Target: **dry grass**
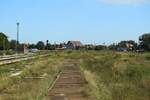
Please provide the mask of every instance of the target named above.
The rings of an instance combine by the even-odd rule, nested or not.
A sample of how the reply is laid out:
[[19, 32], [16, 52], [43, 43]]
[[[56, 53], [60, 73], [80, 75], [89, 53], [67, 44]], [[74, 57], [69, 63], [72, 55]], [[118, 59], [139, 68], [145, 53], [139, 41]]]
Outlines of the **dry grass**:
[[[22, 62], [6, 66], [0, 67], [0, 100], [40, 100], [44, 99], [45, 95], [47, 94], [48, 88], [57, 74], [61, 70], [63, 70], [63, 62], [65, 62], [65, 59], [72, 59], [76, 60], [76, 59], [81, 61], [80, 65], [83, 72], [88, 83], [85, 87], [85, 92], [91, 96], [92, 100], [150, 100], [150, 53], [139, 54], [133, 53], [120, 53], [109, 51], [64, 51], [55, 53], [48, 57], [44, 58], [38, 58], [34, 60], [30, 61]], [[12, 72], [12, 68], [14, 72], [18, 71], [18, 70], [23, 72], [20, 75], [15, 77], [9, 77]]]
[[[58, 58], [58, 56], [52, 55], [52, 56], [41, 58], [37, 58], [36, 60], [29, 62], [31, 61], [24, 63], [27, 65], [26, 67], [21, 69], [22, 73], [20, 75], [12, 77], [10, 77], [7, 75], [4, 77], [0, 77], [4, 79], [3, 82], [0, 83], [1, 91], [0, 96], [0, 100], [42, 100], [45, 96], [47, 93], [48, 89], [52, 83], [57, 74], [62, 70], [63, 64], [64, 59], [62, 58]], [[33, 64], [28, 64], [31, 63]], [[11, 66], [10, 64], [9, 66]]]
[[[94, 100], [149, 100], [150, 98], [150, 65], [149, 54], [145, 54], [127, 53], [123, 53], [103, 52], [99, 52], [95, 53], [91, 52], [90, 54], [94, 56], [92, 58], [87, 55], [86, 59], [82, 59], [81, 62], [81, 67], [83, 70], [85, 74], [86, 78], [88, 82], [87, 90], [86, 90], [89, 95], [91, 95]], [[90, 78], [93, 77], [95, 78]]]

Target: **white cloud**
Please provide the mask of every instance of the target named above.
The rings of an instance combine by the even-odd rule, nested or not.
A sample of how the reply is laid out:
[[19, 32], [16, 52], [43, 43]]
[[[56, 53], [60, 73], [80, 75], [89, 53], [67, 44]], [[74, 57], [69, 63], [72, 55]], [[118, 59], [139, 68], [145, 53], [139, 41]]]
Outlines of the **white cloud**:
[[98, 2], [102, 2], [110, 4], [124, 5], [138, 5], [145, 4], [150, 2], [150, 0], [97, 0]]

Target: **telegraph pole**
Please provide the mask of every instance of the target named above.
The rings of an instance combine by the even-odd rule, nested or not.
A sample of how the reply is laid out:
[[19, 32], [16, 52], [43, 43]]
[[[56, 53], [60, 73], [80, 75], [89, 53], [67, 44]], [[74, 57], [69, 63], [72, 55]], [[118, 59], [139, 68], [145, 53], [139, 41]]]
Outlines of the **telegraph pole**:
[[19, 50], [19, 27], [20, 23], [18, 22], [16, 23], [17, 27], [17, 36], [16, 49], [17, 54]]

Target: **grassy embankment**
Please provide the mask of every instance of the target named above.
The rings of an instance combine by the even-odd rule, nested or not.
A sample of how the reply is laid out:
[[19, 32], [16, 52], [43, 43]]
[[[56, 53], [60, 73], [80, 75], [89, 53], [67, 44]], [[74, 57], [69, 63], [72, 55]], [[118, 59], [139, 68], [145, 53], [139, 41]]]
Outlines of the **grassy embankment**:
[[[38, 58], [28, 61], [23, 61], [18, 63], [2, 66], [0, 66], [0, 100], [42, 100], [45, 96], [47, 93], [49, 87], [52, 83], [53, 80], [59, 72], [61, 69], [62, 71], [63, 63], [64, 59], [54, 54], [50, 55], [52, 56], [46, 57]], [[21, 72], [21, 74], [14, 76], [11, 75], [14, 73], [18, 73], [16, 72]]]
[[131, 53], [117, 53], [109, 51], [107, 52], [103, 51], [105, 52], [93, 52], [85, 53], [80, 57], [81, 61], [81, 67], [84, 72], [87, 82], [88, 80], [88, 85], [86, 86], [85, 91], [95, 100], [150, 100], [150, 53], [141, 54]]

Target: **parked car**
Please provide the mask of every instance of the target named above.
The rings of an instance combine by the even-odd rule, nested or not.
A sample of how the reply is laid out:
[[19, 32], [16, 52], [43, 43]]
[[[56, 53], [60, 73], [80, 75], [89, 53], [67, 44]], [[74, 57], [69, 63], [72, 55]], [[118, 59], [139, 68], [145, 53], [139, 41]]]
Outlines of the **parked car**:
[[29, 49], [29, 52], [35, 53], [39, 51], [36, 47], [35, 49]]

